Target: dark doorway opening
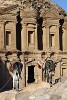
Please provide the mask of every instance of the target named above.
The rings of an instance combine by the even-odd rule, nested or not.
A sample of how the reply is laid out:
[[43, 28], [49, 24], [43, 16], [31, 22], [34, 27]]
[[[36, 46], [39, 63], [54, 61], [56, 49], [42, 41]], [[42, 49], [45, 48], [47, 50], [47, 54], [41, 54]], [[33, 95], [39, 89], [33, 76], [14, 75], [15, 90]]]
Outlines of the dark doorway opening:
[[33, 83], [35, 81], [34, 76], [34, 67], [36, 66], [32, 65], [30, 66], [28, 66], [28, 81], [26, 82], [31, 83]]

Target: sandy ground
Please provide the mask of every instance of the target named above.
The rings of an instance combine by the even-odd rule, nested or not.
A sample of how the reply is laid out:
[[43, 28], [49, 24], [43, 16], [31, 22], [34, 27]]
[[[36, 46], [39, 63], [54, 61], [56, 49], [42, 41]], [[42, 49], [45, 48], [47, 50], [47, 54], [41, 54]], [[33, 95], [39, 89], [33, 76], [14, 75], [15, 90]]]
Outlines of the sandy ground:
[[[50, 88], [50, 87], [49, 83], [43, 82], [42, 82], [38, 84], [34, 83], [32, 83], [30, 84], [21, 91], [22, 94], [29, 92], [32, 92], [37, 90], [41, 88], [46, 88], [44, 87]], [[0, 100], [15, 100], [16, 95], [20, 94], [18, 93], [20, 92], [15, 90], [11, 90], [9, 91], [5, 91], [0, 93]]]
[[32, 84], [32, 83], [28, 85], [28, 86], [23, 89], [23, 92], [30, 91], [34, 91], [41, 88], [46, 88], [44, 87], [50, 88], [50, 87], [49, 83], [43, 82], [42, 82], [38, 84], [36, 83]]

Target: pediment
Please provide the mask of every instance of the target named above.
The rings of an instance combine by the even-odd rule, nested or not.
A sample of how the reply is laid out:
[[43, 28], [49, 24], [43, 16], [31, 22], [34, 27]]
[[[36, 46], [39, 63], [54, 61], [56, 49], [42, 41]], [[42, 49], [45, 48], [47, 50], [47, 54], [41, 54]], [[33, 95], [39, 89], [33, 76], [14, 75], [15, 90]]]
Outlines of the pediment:
[[46, 18], [59, 18], [60, 17], [58, 11], [54, 10], [53, 10], [47, 9], [49, 10], [45, 10], [41, 13], [41, 17]]
[[0, 7], [0, 15], [7, 14], [11, 13], [13, 10], [13, 13], [16, 9], [17, 10], [18, 5], [16, 4], [17, 5], [12, 5], [5, 7]]
[[22, 17], [25, 18], [32, 18], [37, 17], [37, 12], [32, 10], [33, 11], [27, 10], [23, 11], [22, 12]]
[[61, 16], [65, 16], [66, 12], [59, 6], [56, 4], [52, 2], [45, 2], [42, 7], [41, 10], [41, 17], [46, 18], [60, 18]]

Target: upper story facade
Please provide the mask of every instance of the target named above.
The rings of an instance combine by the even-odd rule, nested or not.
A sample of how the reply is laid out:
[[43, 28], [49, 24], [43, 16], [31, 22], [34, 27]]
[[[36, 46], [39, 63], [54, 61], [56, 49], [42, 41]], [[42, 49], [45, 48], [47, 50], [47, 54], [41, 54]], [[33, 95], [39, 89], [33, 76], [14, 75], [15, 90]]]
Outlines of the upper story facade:
[[7, 0], [2, 2], [1, 1], [0, 8], [0, 50], [5, 50], [9, 51], [13, 50], [26, 51], [26, 50], [33, 51], [33, 50], [35, 51], [39, 50], [46, 51], [60, 51], [67, 52], [66, 39], [67, 41], [67, 15], [65, 11], [60, 7], [54, 3], [49, 0], [42, 0], [42, 3], [41, 0], [23, 0], [19, 1], [15, 0]]

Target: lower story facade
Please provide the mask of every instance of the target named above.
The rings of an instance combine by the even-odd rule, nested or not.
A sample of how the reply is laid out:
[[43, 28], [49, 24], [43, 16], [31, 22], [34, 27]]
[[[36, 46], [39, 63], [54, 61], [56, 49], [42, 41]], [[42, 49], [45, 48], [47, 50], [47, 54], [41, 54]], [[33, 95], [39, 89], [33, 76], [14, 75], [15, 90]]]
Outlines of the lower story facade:
[[[21, 74], [22, 79], [19, 80], [19, 88], [23, 88], [27, 86], [31, 83], [39, 83], [43, 81], [47, 81], [44, 79], [44, 70], [41, 68], [42, 69], [38, 68], [38, 61], [41, 60], [46, 61], [44, 60], [48, 57], [50, 57], [51, 52], [38, 51], [34, 52], [36, 51], [31, 52], [29, 51], [21, 52], [15, 51], [11, 52], [3, 51], [5, 52], [1, 52], [0, 55], [0, 89], [12, 89], [13, 87], [13, 80], [12, 75], [9, 69], [10, 65], [10, 64], [14, 64], [15, 62], [19, 62], [19, 61], [21, 62], [23, 66]], [[55, 61], [59, 61], [60, 58], [61, 60], [61, 62], [58, 62], [56, 65], [55, 72], [53, 76], [53, 80], [57, 79], [59, 78], [60, 80], [62, 76], [67, 77], [67, 52], [55, 52], [53, 58]]]

